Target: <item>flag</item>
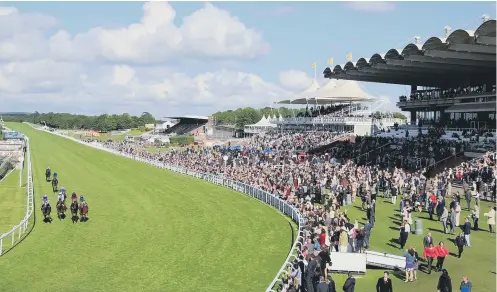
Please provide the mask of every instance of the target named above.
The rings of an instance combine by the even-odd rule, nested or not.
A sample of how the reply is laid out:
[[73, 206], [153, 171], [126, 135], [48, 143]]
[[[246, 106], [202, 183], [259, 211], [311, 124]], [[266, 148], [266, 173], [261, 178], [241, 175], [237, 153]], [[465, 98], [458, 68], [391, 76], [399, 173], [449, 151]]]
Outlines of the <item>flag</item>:
[[348, 53], [346, 56], [346, 59], [349, 61], [353, 60], [352, 59], [352, 53]]
[[328, 58], [328, 64], [331, 65], [332, 65], [334, 60], [332, 59], [334, 58], [330, 58], [329, 60]]
[[313, 63], [312, 66], [312, 68], [316, 68], [316, 63]]

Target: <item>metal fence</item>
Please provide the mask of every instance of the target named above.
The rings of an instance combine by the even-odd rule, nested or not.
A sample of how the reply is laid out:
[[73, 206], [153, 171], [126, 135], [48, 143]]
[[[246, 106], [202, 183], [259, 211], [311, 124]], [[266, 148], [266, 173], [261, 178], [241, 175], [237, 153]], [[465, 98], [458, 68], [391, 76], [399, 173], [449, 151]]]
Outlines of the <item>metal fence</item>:
[[[31, 161], [30, 148], [29, 141], [28, 137], [24, 137], [26, 142], [26, 151], [27, 173], [27, 183], [26, 187], [27, 205], [26, 215], [25, 216], [18, 225], [14, 226], [12, 230], [0, 236], [0, 256], [17, 245], [29, 232], [30, 228], [34, 225], [34, 196], [33, 181]], [[33, 224], [28, 224], [33, 218]], [[21, 176], [23, 175], [21, 169]]]
[[[299, 241], [302, 239], [304, 226], [304, 218], [295, 208], [277, 197], [265, 191], [243, 183], [227, 179], [220, 176], [206, 173], [199, 173], [177, 165], [173, 165], [162, 162], [147, 159], [120, 152], [113, 149], [106, 148], [97, 143], [89, 143], [55, 132], [45, 131], [74, 141], [81, 144], [105, 151], [110, 153], [150, 164], [156, 167], [169, 170], [178, 173], [191, 176], [217, 185], [226, 187], [242, 193], [253, 198], [255, 198], [277, 209], [292, 219], [298, 226], [298, 233], [288, 254], [282, 266], [275, 277], [266, 290], [266, 292], [275, 291], [281, 283], [281, 277], [286, 274], [288, 269], [291, 265], [299, 248]], [[30, 124], [34, 128], [43, 131], [43, 129], [37, 128]]]

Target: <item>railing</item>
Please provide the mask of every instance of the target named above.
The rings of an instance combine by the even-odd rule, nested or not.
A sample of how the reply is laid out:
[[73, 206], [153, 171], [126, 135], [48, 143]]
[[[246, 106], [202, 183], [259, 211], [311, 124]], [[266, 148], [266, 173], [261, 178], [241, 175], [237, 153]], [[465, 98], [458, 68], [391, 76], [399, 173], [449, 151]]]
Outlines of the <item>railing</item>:
[[64, 135], [56, 132], [51, 132], [37, 128], [30, 124], [33, 128], [66, 138], [81, 144], [101, 150], [138, 161], [150, 164], [156, 167], [195, 177], [217, 185], [223, 186], [245, 194], [257, 199], [273, 207], [278, 209], [298, 224], [298, 233], [294, 241], [291, 249], [285, 261], [276, 276], [266, 290], [265, 292], [276, 291], [272, 289], [281, 282], [281, 276], [287, 272], [287, 267], [292, 264], [292, 261], [298, 249], [299, 240], [302, 238], [304, 226], [304, 218], [295, 208], [277, 197], [267, 192], [249, 185], [239, 182], [230, 180], [216, 175], [205, 173], [199, 173], [177, 165], [166, 164], [166, 163], [138, 157], [112, 149], [106, 148], [100, 144], [96, 143], [88, 143], [69, 136]]
[[[383, 149], [383, 148], [388, 146], [392, 144], [392, 142], [391, 142], [384, 144], [374, 149], [360, 155], [352, 159], [356, 161], [356, 164], [362, 156], [366, 156], [367, 161], [369, 158], [369, 154], [373, 152], [373, 151], [377, 151]], [[366, 163], [369, 164], [369, 162]]]
[[427, 168], [431, 168], [434, 169], [441, 165], [443, 162], [445, 166], [445, 164], [450, 160], [448, 159], [456, 159], [459, 155], [464, 154], [465, 151], [464, 150], [449, 156], [445, 158], [435, 162], [427, 166]]
[[[24, 218], [18, 225], [14, 226], [12, 230], [0, 236], [0, 256], [17, 245], [29, 232], [28, 232], [31, 227], [29, 223], [30, 219], [34, 217], [34, 195], [33, 182], [31, 160], [29, 140], [25, 135], [26, 147], [27, 175], [27, 184], [26, 188], [27, 202], [27, 207], [26, 214]], [[9, 241], [10, 245], [5, 244], [3, 243]]]

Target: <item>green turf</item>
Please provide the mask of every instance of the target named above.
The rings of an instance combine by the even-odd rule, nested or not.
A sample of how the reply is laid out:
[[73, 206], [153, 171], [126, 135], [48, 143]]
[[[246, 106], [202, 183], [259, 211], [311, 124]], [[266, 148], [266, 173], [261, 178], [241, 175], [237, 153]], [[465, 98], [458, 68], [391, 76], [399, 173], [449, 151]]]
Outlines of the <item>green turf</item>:
[[[69, 140], [35, 130], [24, 124], [9, 124], [8, 126], [30, 136], [35, 184], [36, 224], [33, 231], [22, 243], [0, 258], [0, 291], [213, 291], [262, 291], [270, 283], [286, 257], [290, 244], [292, 231], [288, 223], [288, 219], [269, 207], [244, 195], [192, 178], [158, 169], [154, 167], [83, 146]], [[51, 201], [55, 201], [56, 195], [50, 192], [50, 185], [44, 181], [44, 171], [48, 167], [59, 173], [61, 183], [71, 192], [83, 193], [89, 204], [89, 222], [72, 224], [69, 217], [62, 223], [56, 217], [51, 225], [43, 223], [38, 207], [43, 193], [49, 193]]]
[[[489, 234], [484, 213], [488, 212], [491, 203], [482, 202], [479, 227], [485, 230], [471, 233], [471, 248], [465, 248], [461, 259], [450, 256], [444, 261], [444, 267], [449, 271], [455, 290], [459, 292], [459, 285], [464, 275], [468, 276], [473, 284], [473, 291], [484, 292], [495, 292], [496, 275], [496, 241], [495, 234]], [[399, 251], [399, 246], [390, 240], [399, 238], [398, 222], [401, 217], [397, 216], [398, 204], [394, 207], [389, 200], [378, 198], [376, 210], [376, 221], [370, 240], [371, 250], [401, 255], [406, 251]], [[433, 271], [430, 276], [418, 270], [418, 280], [411, 283], [404, 283], [404, 273], [400, 271], [390, 273], [395, 291], [411, 292], [426, 291], [436, 291], [439, 274]], [[443, 228], [440, 222], [429, 220], [429, 214], [424, 213], [413, 213], [413, 222], [418, 217], [423, 218], [423, 227], [426, 234], [430, 228], [435, 242], [444, 241], [450, 252], [457, 253], [457, 248], [448, 238], [454, 239], [455, 236], [442, 234]], [[356, 292], [363, 292], [374, 291], [377, 279], [383, 275], [383, 269], [368, 269], [367, 274], [357, 279]], [[366, 213], [360, 210], [360, 198], [354, 206], [349, 206], [345, 209], [352, 220], [356, 218], [361, 222], [366, 222]], [[422, 258], [423, 240], [424, 235], [416, 235], [410, 234], [407, 243], [406, 248], [414, 244], [418, 252]], [[342, 275], [332, 275], [341, 288], [346, 278]], [[464, 217], [469, 215], [469, 211], [463, 210], [460, 223], [464, 222]], [[462, 206], [465, 206], [465, 201], [462, 201]], [[414, 230], [414, 223], [412, 229]]]
[[[19, 170], [15, 170], [7, 176], [4, 180], [0, 182], [0, 235], [12, 230], [13, 227], [19, 224], [26, 214], [26, 196], [25, 179], [24, 179], [22, 188], [19, 187]], [[4, 240], [3, 251], [10, 246], [11, 240]]]

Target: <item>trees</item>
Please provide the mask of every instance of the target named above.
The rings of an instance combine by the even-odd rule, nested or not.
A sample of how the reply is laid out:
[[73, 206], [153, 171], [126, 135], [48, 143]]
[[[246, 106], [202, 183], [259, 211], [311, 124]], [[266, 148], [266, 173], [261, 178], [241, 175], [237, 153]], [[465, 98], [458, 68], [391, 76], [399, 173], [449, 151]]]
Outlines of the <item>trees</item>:
[[229, 110], [222, 112], [217, 112], [213, 114], [213, 118], [215, 119], [216, 125], [234, 125], [238, 128], [242, 128], [246, 125], [255, 123], [259, 121], [263, 116], [274, 116], [279, 117], [280, 115], [284, 117], [290, 117], [295, 115], [302, 110], [298, 109], [294, 110], [283, 107], [277, 108], [273, 108], [267, 107], [260, 109], [256, 109], [249, 107], [244, 108], [240, 108], [235, 110]]
[[112, 115], [105, 114], [98, 116], [75, 115], [67, 113], [40, 113], [37, 112], [29, 114], [21, 114], [11, 115], [7, 114], [2, 116], [5, 121], [24, 122], [28, 122], [37, 124], [41, 123], [53, 128], [68, 129], [83, 129], [94, 130], [104, 132], [140, 127], [146, 124], [155, 124], [156, 120], [150, 113], [146, 112], [142, 113], [139, 117], [126, 113], [119, 115], [114, 114]]
[[395, 112], [394, 114], [393, 112], [393, 117], [399, 119], [405, 120], [407, 119], [406, 116], [399, 112]]

